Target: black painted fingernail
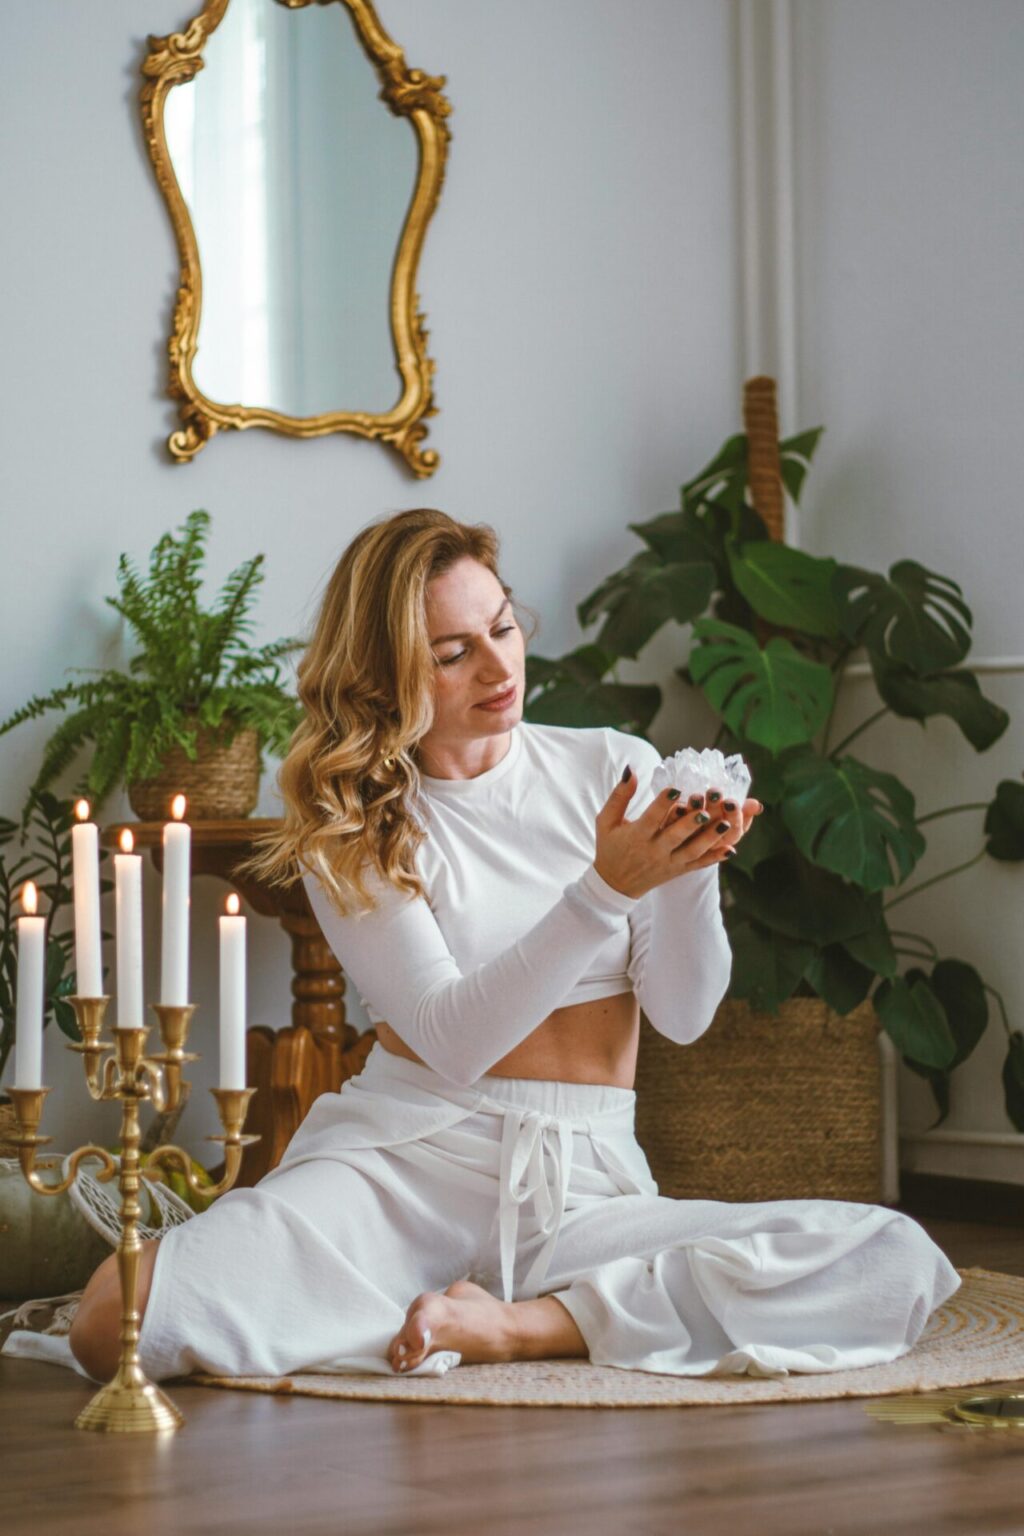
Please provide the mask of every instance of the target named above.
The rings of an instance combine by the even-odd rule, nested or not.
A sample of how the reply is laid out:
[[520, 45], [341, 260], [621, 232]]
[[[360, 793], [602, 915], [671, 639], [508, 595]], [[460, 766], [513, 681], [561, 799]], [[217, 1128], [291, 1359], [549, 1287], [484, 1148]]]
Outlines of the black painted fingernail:
[[718, 834], [723, 834], [730, 830], [730, 825], [728, 822], [724, 822], [717, 825], [715, 829]]
[[731, 847], [725, 850], [725, 858], [732, 858], [736, 856], [737, 849]]
[[695, 821], [698, 826], [704, 826], [710, 822], [710, 818], [705, 812], [699, 812], [695, 817]]
[[678, 819], [686, 814], [686, 808], [682, 806], [676, 806], [674, 813], [674, 817]]
[[707, 796], [707, 802], [710, 804], [715, 804], [722, 798], [721, 793], [716, 790], [713, 790]]
[[676, 788], [670, 788], [667, 792], [667, 798], [671, 801], [678, 799], [680, 795], [680, 791]]
[[631, 775], [631, 770], [630, 766], [627, 766], [622, 776], [621, 783], [627, 783]]
[[731, 801], [725, 801], [723, 804], [723, 809], [728, 812], [731, 813], [735, 812], [736, 808], [735, 802]]
[[704, 797], [700, 794], [693, 794], [690, 798], [689, 803], [692, 809], [697, 809], [702, 808], [704, 803]]

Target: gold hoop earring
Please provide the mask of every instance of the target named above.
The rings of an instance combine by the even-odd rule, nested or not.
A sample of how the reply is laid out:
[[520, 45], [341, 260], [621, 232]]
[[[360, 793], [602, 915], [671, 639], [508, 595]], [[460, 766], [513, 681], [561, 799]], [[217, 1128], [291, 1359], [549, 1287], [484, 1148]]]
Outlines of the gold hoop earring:
[[396, 758], [390, 755], [383, 758], [382, 761], [383, 766], [389, 769], [389, 770], [394, 768], [396, 764]]

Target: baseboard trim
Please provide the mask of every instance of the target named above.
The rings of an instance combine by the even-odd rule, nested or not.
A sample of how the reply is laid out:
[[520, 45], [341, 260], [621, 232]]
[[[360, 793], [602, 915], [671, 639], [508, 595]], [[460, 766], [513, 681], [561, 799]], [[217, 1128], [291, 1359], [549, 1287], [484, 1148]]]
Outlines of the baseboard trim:
[[1024, 1223], [1024, 1185], [1002, 1182], [961, 1178], [902, 1170], [900, 1176], [900, 1198], [893, 1206], [909, 1215], [968, 1221], [992, 1225], [1021, 1227]]

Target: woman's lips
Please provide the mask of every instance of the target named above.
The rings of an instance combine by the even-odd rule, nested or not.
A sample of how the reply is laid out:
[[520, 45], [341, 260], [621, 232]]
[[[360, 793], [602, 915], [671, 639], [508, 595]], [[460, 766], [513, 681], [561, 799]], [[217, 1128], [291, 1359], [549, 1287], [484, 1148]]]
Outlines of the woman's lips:
[[498, 696], [490, 701], [482, 702], [476, 706], [482, 708], [496, 711], [509, 706], [514, 701], [516, 694], [516, 687], [514, 686], [504, 694]]

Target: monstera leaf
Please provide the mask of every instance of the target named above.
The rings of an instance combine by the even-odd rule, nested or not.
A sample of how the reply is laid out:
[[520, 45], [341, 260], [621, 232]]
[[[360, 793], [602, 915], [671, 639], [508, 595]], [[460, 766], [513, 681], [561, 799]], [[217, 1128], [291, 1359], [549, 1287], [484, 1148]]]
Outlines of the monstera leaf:
[[874, 653], [871, 658], [875, 681], [882, 700], [895, 714], [923, 722], [934, 715], [944, 715], [954, 720], [970, 744], [978, 751], [986, 750], [1003, 734], [1010, 722], [1007, 712], [984, 696], [975, 675], [966, 669], [938, 673], [928, 677], [920, 677], [910, 669], [896, 666]]
[[729, 991], [730, 996], [748, 1001], [753, 1008], [773, 1013], [793, 993], [814, 953], [813, 945], [779, 936], [756, 922], [733, 911], [727, 919], [732, 960], [732, 970]]
[[825, 429], [819, 426], [779, 442], [780, 472], [787, 492], [794, 502], [798, 502], [810, 461]]
[[904, 1064], [929, 1083], [939, 1111], [939, 1119], [928, 1129], [935, 1129], [947, 1118], [950, 1108], [950, 1077], [953, 1070], [968, 1058], [980, 1041], [988, 1022], [988, 1007], [983, 983], [975, 968], [954, 958], [937, 962], [928, 978], [920, 968], [909, 969], [903, 982], [912, 991], [916, 986], [922, 1007], [929, 1008], [926, 1000], [928, 992], [937, 1000], [944, 1014], [955, 1043], [954, 1055], [943, 1067], [931, 1065], [908, 1054], [903, 1055]]
[[1003, 1068], [1002, 1075], [1007, 1113], [1017, 1132], [1024, 1132], [1024, 1034], [1020, 1031], [1013, 1031], [1010, 1036], [1008, 1049]]
[[601, 681], [616, 659], [595, 645], [586, 645], [556, 660], [534, 655], [526, 656], [526, 701], [523, 717], [535, 723], [564, 725], [577, 728], [609, 725], [615, 728], [644, 734], [661, 705], [661, 690], [655, 685], [626, 685]]
[[837, 762], [808, 755], [794, 760], [785, 769], [786, 792], [782, 804], [782, 815], [804, 857], [874, 892], [905, 879], [924, 851], [926, 842], [916, 826], [914, 796], [893, 776], [870, 767], [847, 755]]
[[790, 746], [807, 743], [826, 722], [834, 695], [831, 669], [801, 655], [787, 640], [774, 636], [762, 651], [751, 633], [717, 620], [700, 620], [693, 628], [700, 645], [691, 652], [688, 668], [696, 682], [736, 736], [746, 738], [776, 754]]
[[715, 586], [716, 572], [713, 563], [703, 559], [664, 563], [653, 550], [644, 550], [635, 556], [624, 569], [610, 577], [578, 606], [580, 624], [587, 625], [605, 613], [605, 621], [596, 638], [596, 645], [615, 656], [635, 659], [651, 637], [669, 618], [681, 623], [687, 623], [706, 610]]
[[812, 959], [804, 971], [805, 978], [823, 1000], [838, 1014], [845, 1015], [867, 998], [875, 978], [874, 970], [855, 959], [844, 944], [834, 944], [822, 948]]
[[1005, 780], [998, 783], [996, 796], [986, 811], [984, 830], [988, 835], [986, 850], [992, 857], [1004, 861], [1018, 861], [1024, 858], [1024, 784], [1011, 780]]
[[842, 628], [852, 644], [864, 644], [872, 654], [921, 674], [931, 674], [957, 665], [970, 650], [972, 614], [963, 601], [960, 587], [950, 579], [931, 572], [913, 561], [901, 561], [891, 567], [888, 578], [854, 567], [839, 567], [835, 579], [835, 591], [842, 608]]
[[944, 1071], [949, 1069], [957, 1055], [957, 1042], [950, 1028], [945, 1010], [922, 972], [911, 972], [907, 977], [882, 981], [874, 995], [874, 1004], [884, 1026], [897, 1048], [923, 1066]]
[[[852, 949], [854, 939], [877, 932], [881, 922], [881, 901], [823, 869], [807, 862], [792, 845], [759, 863], [749, 879], [730, 865], [727, 870], [728, 889], [738, 912], [777, 934], [809, 943], [816, 949], [840, 941]], [[862, 963], [871, 963], [860, 953]]]
[[839, 566], [833, 559], [819, 559], [777, 542], [744, 543], [729, 551], [730, 571], [736, 587], [755, 612], [770, 623], [816, 636], [835, 639], [839, 634], [839, 610], [832, 584]]

